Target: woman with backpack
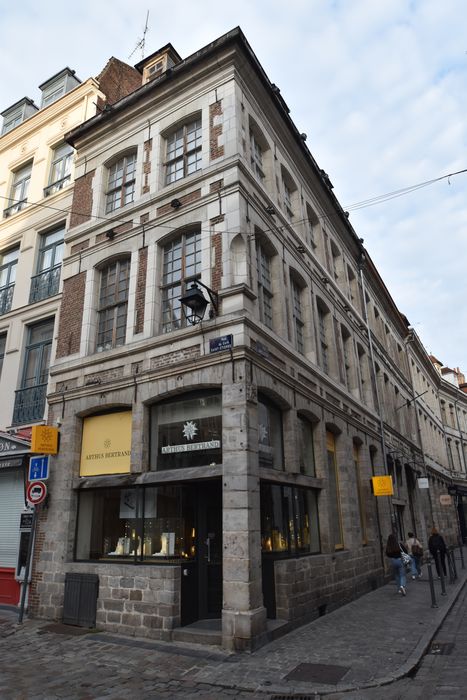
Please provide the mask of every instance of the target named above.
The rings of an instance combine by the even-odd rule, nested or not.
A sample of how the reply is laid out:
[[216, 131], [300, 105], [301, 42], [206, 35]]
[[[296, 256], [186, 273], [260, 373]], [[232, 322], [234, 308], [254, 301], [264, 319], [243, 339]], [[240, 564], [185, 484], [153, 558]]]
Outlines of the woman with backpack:
[[405, 597], [406, 593], [406, 578], [405, 565], [402, 558], [402, 553], [408, 554], [407, 553], [405, 546], [398, 542], [393, 532], [388, 537], [386, 548], [386, 555], [390, 560], [398, 588], [398, 593]]

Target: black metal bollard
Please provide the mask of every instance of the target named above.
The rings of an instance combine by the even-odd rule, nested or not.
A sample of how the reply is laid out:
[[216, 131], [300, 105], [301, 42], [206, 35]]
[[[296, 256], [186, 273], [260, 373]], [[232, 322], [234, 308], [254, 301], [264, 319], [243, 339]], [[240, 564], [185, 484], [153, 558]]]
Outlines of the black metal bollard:
[[431, 558], [428, 558], [427, 561], [428, 577], [430, 586], [430, 590], [432, 603], [431, 607], [433, 608], [437, 608], [438, 606], [436, 600], [435, 590], [434, 585], [432, 569], [431, 562]]
[[439, 571], [439, 576], [441, 584], [441, 595], [445, 596], [447, 595], [446, 590], [444, 573], [441, 564], [440, 552], [437, 550], [435, 553], [437, 568], [438, 573]]
[[457, 574], [457, 570], [455, 558], [455, 547], [452, 547], [451, 550], [452, 563], [453, 573], [453, 582], [457, 580], [458, 576]]
[[449, 584], [453, 584], [455, 580], [454, 573], [453, 564], [452, 560], [453, 558], [453, 553], [450, 547], [446, 551], [449, 575]]
[[465, 569], [464, 559], [463, 552], [463, 543], [461, 538], [459, 536], [459, 546], [461, 562], [461, 568], [464, 569]]

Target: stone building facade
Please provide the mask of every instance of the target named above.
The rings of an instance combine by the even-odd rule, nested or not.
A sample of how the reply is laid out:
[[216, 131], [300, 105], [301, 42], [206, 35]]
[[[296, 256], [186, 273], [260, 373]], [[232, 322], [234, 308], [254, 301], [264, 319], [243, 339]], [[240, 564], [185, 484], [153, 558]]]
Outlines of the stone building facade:
[[[283, 630], [317, 617], [381, 584], [387, 576], [383, 545], [392, 528], [403, 538], [413, 529], [426, 542], [429, 528], [436, 522], [452, 544], [458, 539], [456, 504], [441, 508], [438, 498], [454, 480], [465, 481], [465, 463], [450, 468], [438, 395], [444, 382], [390, 295], [334, 194], [329, 176], [320, 169], [291, 119], [280, 90], [270, 82], [241, 31], [236, 29], [183, 60], [169, 44], [137, 65], [141, 86], [69, 133], [65, 140], [76, 149], [74, 197], [66, 235], [62, 298], [55, 360], [50, 372], [49, 423], [61, 423], [60, 453], [52, 460], [49, 508], [41, 510], [30, 599], [31, 614], [57, 620], [63, 616], [67, 575], [97, 574], [96, 626], [110, 631], [169, 640], [190, 624], [207, 619], [221, 620], [219, 641], [229, 650], [252, 649], [266, 641], [271, 619], [283, 621]], [[208, 310], [201, 321], [192, 323], [183, 301], [204, 292]], [[374, 496], [371, 477], [392, 475], [393, 496]], [[455, 399], [462, 405], [465, 435], [466, 396], [459, 390]], [[429, 476], [430, 490], [419, 489], [418, 478]]]

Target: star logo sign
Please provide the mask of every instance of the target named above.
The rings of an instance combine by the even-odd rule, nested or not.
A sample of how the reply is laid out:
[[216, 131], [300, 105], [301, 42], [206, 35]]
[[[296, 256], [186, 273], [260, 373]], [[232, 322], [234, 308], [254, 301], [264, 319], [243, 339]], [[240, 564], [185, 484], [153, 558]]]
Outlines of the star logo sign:
[[183, 434], [186, 440], [191, 440], [194, 438], [198, 431], [196, 424], [192, 421], [187, 421], [184, 426], [183, 429]]
[[267, 442], [268, 438], [268, 430], [266, 426], [260, 423], [259, 428], [259, 434], [260, 442], [265, 443]]

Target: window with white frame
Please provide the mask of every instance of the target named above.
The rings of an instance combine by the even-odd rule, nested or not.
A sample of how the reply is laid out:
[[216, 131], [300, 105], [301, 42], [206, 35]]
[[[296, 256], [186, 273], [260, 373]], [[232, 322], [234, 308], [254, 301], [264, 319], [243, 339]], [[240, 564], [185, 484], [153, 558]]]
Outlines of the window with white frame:
[[292, 311], [294, 338], [294, 342], [297, 349], [300, 353], [304, 354], [304, 341], [303, 334], [304, 324], [302, 312], [302, 305], [301, 301], [302, 293], [302, 289], [296, 280], [292, 279], [291, 280]]
[[122, 259], [111, 262], [100, 270], [100, 287], [98, 305], [98, 318], [97, 351], [100, 351], [123, 345], [125, 341], [126, 333], [128, 298], [130, 270], [130, 259]]
[[7, 313], [11, 310], [13, 293], [15, 283], [17, 266], [19, 253], [19, 247], [17, 247], [0, 255], [0, 315]]
[[65, 227], [62, 225], [57, 229], [41, 234], [39, 252], [37, 266], [37, 273], [31, 280], [30, 303], [34, 303], [43, 299], [51, 297], [58, 293], [59, 289], [61, 266], [63, 256]]
[[201, 116], [180, 126], [175, 130], [167, 135], [166, 140], [166, 185], [179, 180], [201, 169], [202, 165], [202, 127]]
[[108, 183], [106, 195], [106, 213], [112, 212], [129, 204], [134, 201], [135, 188], [136, 166], [136, 152], [132, 152], [120, 158], [108, 167]]
[[307, 242], [315, 249], [317, 245], [317, 232], [319, 224], [319, 220], [318, 217], [311, 207], [307, 203], [306, 207], [307, 221]]
[[265, 176], [263, 162], [263, 149], [259, 141], [257, 136], [252, 129], [250, 131], [250, 139], [251, 161], [251, 165], [254, 173], [256, 177], [260, 182], [264, 182]]
[[263, 243], [257, 241], [257, 267], [258, 289], [258, 301], [260, 320], [267, 326], [272, 329], [273, 327], [273, 314], [272, 303], [273, 299], [272, 282], [272, 271], [271, 273], [272, 264], [271, 257], [265, 248]]
[[22, 210], [26, 206], [28, 193], [32, 170], [32, 161], [30, 162], [14, 172], [13, 179], [10, 191], [9, 203], [8, 207], [4, 210], [4, 217], [7, 217]]
[[281, 167], [282, 187], [283, 207], [289, 220], [293, 219], [294, 213], [294, 198], [296, 190], [296, 186], [292, 178], [288, 172], [284, 167]]
[[188, 283], [198, 279], [201, 273], [201, 232], [197, 230], [182, 234], [165, 245], [163, 249], [162, 296], [162, 332], [169, 332], [185, 326], [187, 321], [183, 316], [179, 299], [185, 294]]
[[44, 196], [48, 196], [60, 190], [71, 182], [71, 169], [73, 154], [73, 149], [68, 143], [63, 143], [53, 149], [51, 165], [49, 177], [49, 184], [44, 190]]

